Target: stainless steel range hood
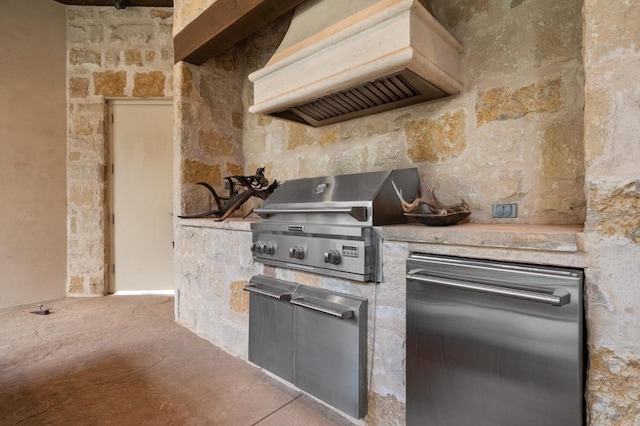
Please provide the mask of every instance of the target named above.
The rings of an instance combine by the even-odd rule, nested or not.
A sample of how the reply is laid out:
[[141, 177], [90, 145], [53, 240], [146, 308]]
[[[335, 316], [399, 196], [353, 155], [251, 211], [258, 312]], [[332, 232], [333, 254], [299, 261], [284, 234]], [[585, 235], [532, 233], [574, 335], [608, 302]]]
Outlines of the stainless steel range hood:
[[315, 126], [321, 126], [460, 93], [463, 88], [461, 81], [460, 58], [462, 47], [435, 19], [418, 0], [307, 0], [296, 9], [291, 25], [281, 45], [265, 67], [249, 75], [249, 79], [254, 83], [254, 103], [248, 110], [253, 113], [266, 114]]

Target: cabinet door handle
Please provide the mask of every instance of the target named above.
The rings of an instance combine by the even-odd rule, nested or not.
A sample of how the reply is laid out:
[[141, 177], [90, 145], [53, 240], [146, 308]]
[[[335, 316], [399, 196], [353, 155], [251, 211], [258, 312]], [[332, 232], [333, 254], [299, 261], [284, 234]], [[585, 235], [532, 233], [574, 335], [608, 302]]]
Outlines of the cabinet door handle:
[[501, 287], [490, 285], [462, 281], [437, 277], [421, 275], [420, 272], [425, 272], [425, 270], [417, 269], [408, 272], [406, 278], [413, 281], [442, 286], [445, 287], [462, 289], [487, 294], [497, 295], [556, 306], [562, 306], [570, 303], [570, 295], [566, 290], [556, 289], [553, 294], [548, 294], [506, 287]]
[[335, 309], [328, 307], [312, 303], [301, 298], [292, 299], [290, 303], [294, 305], [310, 309], [319, 312], [343, 319], [349, 319], [354, 316], [354, 312], [352, 309], [346, 308], [342, 310]]
[[278, 300], [289, 301], [292, 297], [291, 293], [279, 293], [271, 292], [262, 288], [251, 285], [247, 285], [242, 288], [246, 291], [262, 295], [273, 298]]

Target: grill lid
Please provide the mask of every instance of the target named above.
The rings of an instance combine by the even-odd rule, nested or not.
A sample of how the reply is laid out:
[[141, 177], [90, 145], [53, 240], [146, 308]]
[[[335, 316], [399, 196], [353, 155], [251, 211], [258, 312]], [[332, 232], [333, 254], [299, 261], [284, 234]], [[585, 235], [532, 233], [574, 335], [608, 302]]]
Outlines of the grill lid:
[[417, 194], [419, 183], [419, 176], [416, 168], [405, 169], [297, 179], [286, 181], [279, 186], [270, 197], [265, 200], [263, 207], [255, 210], [258, 215], [271, 222], [291, 222], [334, 224], [383, 225], [402, 223], [407, 222], [391, 181], [409, 198]]

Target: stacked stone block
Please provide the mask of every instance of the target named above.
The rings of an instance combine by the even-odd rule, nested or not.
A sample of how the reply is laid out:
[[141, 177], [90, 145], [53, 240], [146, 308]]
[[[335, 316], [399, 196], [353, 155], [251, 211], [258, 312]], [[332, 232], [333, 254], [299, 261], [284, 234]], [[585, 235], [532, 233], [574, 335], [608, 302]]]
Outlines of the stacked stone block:
[[[581, 0], [565, 2], [514, 0], [509, 2], [437, 0], [430, 2], [435, 15], [466, 46], [463, 59], [465, 89], [462, 95], [319, 128], [315, 128], [248, 113], [253, 88], [246, 76], [266, 64], [290, 25], [291, 13], [279, 19], [199, 68], [183, 63], [176, 65], [180, 151], [176, 188], [183, 212], [206, 208], [193, 184], [200, 179], [218, 184], [222, 175], [237, 167], [248, 173], [263, 165], [270, 180], [410, 167], [418, 167], [424, 187], [435, 184], [444, 202], [456, 202], [462, 196], [473, 205], [473, 222], [500, 222], [491, 218], [491, 203], [518, 202], [520, 217], [510, 222], [529, 223], [582, 224], [585, 218], [584, 166], [582, 145], [583, 75], [581, 52]], [[377, 286], [252, 264], [248, 256], [249, 234], [243, 230], [210, 229], [183, 221], [177, 226], [177, 320], [207, 339], [237, 355], [246, 357], [246, 307], [238, 289], [257, 273], [366, 297], [376, 310], [370, 309], [369, 358], [372, 379], [367, 424], [404, 424], [404, 264], [408, 251], [407, 243], [385, 242], [384, 257], [385, 282]], [[176, 32], [208, 5], [207, 0], [177, 1]]]
[[200, 66], [196, 66], [182, 62], [176, 65], [176, 80], [180, 82], [181, 88], [175, 99], [177, 127], [176, 132], [180, 142], [180, 154], [175, 164], [178, 171], [175, 191], [178, 195], [177, 202], [183, 215], [196, 214], [216, 208], [211, 195], [197, 182], [204, 182], [215, 188], [216, 192], [222, 196], [228, 193], [228, 188], [224, 187], [224, 177], [245, 174], [244, 157], [242, 148], [243, 110], [241, 99], [242, 85], [241, 58], [237, 49], [233, 48]]
[[122, 98], [171, 97], [173, 68], [172, 33], [173, 10], [169, 8], [129, 8], [121, 11], [111, 7], [71, 7], [67, 7], [67, 83], [68, 93], [67, 138], [68, 246], [67, 293], [76, 296], [102, 295], [108, 291], [106, 279], [107, 252], [107, 234], [106, 177], [108, 156], [106, 128], [107, 98]]
[[[556, 3], [551, 1], [471, 2], [429, 1], [435, 15], [462, 43], [465, 49], [462, 59], [465, 89], [457, 96], [315, 129], [303, 125], [245, 113], [244, 151], [247, 164], [271, 164], [272, 177], [281, 180], [297, 177], [338, 174], [416, 166], [420, 173], [424, 191], [427, 186], [435, 185], [444, 202], [457, 202], [461, 196], [472, 205], [472, 222], [501, 222], [492, 217], [492, 203], [518, 203], [518, 217], [509, 223], [575, 224], [585, 221], [584, 163], [582, 142], [583, 74], [581, 51], [581, 0]], [[261, 31], [247, 41], [247, 74], [263, 66], [270, 56], [263, 53], [283, 36], [286, 26], [275, 22], [268, 30]], [[252, 103], [251, 82], [245, 80], [245, 107]]]
[[[183, 208], [199, 199], [187, 185], [202, 176], [215, 180], [233, 168], [247, 172], [264, 165], [270, 179], [286, 180], [301, 177], [409, 167], [418, 167], [423, 187], [434, 184], [444, 202], [457, 202], [461, 196], [473, 206], [472, 222], [538, 224], [586, 224], [576, 253], [562, 249], [541, 255], [524, 249], [522, 258], [505, 248], [500, 256], [512, 260], [586, 267], [586, 299], [589, 352], [587, 410], [590, 424], [637, 424], [640, 418], [638, 395], [640, 341], [636, 329], [640, 319], [637, 285], [640, 274], [640, 212], [639, 153], [640, 90], [637, 82], [640, 6], [634, 1], [554, 0], [433, 0], [428, 3], [436, 18], [462, 42], [465, 91], [457, 96], [316, 129], [246, 112], [252, 101], [252, 85], [245, 77], [265, 64], [286, 32], [292, 14], [283, 17], [201, 68], [181, 64], [177, 65], [180, 117], [181, 171], [176, 180]], [[246, 301], [238, 290], [254, 272], [307, 284], [360, 295], [377, 304], [375, 342], [369, 329], [369, 357], [373, 370], [367, 424], [404, 424], [404, 292], [403, 267], [409, 247], [403, 242], [384, 242], [385, 282], [376, 287], [253, 264], [247, 256], [248, 226], [235, 234], [180, 224], [178, 262], [189, 261], [176, 272], [179, 297], [176, 314], [181, 322], [228, 351], [246, 357]], [[176, 0], [177, 32], [209, 5], [213, 0]], [[518, 203], [518, 219], [495, 219], [490, 216], [492, 203]], [[224, 112], [215, 101], [207, 114], [207, 100], [241, 93], [243, 107]], [[237, 265], [225, 254], [228, 246], [242, 254]], [[454, 255], [474, 255], [466, 245], [450, 252]], [[243, 130], [229, 138], [224, 128]], [[566, 259], [576, 254], [577, 264]], [[444, 241], [452, 235], [442, 230]], [[224, 148], [231, 140], [232, 150]]]
[[589, 264], [587, 271], [587, 304], [589, 336], [588, 412], [590, 424], [640, 425], [640, 334], [637, 327], [640, 322], [640, 172], [640, 84], [636, 76], [640, 65], [640, 3], [618, 0], [608, 2], [585, 0], [583, 13], [585, 25], [584, 51], [585, 85], [584, 143], [586, 166], [587, 216], [585, 232]]

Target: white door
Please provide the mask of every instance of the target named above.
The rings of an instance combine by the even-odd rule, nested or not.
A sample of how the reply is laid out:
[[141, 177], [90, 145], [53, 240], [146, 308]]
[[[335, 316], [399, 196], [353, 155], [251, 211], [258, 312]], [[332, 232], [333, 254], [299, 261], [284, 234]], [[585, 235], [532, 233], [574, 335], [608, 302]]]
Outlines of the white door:
[[173, 289], [173, 202], [172, 187], [173, 165], [172, 144], [173, 126], [172, 101], [158, 100], [115, 100], [109, 102], [110, 144], [111, 161], [109, 173], [110, 177], [111, 242], [110, 291], [144, 291]]

